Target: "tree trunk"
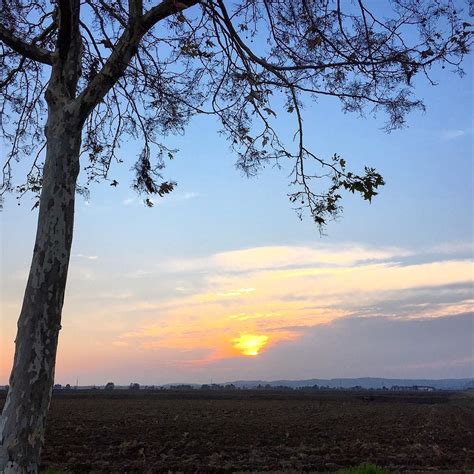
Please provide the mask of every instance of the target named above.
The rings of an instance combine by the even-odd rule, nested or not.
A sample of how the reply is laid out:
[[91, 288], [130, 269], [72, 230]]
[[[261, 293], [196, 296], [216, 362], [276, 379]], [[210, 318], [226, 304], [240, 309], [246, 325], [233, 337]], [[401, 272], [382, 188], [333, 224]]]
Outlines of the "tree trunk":
[[11, 374], [9, 391], [0, 422], [0, 472], [13, 473], [38, 472], [41, 451], [44, 439], [45, 422], [50, 402], [54, 378], [56, 354], [73, 232], [75, 191], [78, 172], [81, 137], [81, 127], [63, 102], [59, 104], [53, 100], [48, 100], [49, 110], [46, 132], [47, 146], [36, 238], [31, 266], [19, 320], [13, 369]]

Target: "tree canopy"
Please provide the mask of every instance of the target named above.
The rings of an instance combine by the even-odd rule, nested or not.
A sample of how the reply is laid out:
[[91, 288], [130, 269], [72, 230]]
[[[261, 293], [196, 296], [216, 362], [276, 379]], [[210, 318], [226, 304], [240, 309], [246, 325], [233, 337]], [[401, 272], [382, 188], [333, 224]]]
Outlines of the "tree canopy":
[[[55, 78], [49, 76], [52, 65], [63, 64], [60, 74], [77, 74], [77, 80], [61, 82], [83, 129], [81, 165], [88, 179], [78, 190], [87, 193], [87, 184], [104, 178], [116, 185], [110, 174], [113, 162], [121, 162], [120, 145], [129, 136], [143, 144], [133, 164], [133, 187], [152, 205], [149, 195], [169, 193], [177, 183], [162, 180], [162, 167], [177, 152], [166, 145], [166, 134], [183, 132], [191, 117], [200, 114], [216, 115], [223, 133], [237, 157], [237, 167], [249, 175], [257, 174], [265, 165], [291, 161], [293, 170], [290, 200], [300, 214], [307, 209], [320, 227], [340, 211], [341, 190], [348, 190], [370, 201], [384, 181], [374, 168], [367, 167], [361, 172], [350, 171], [341, 156], [323, 157], [307, 147], [305, 137], [312, 129], [304, 121], [303, 105], [307, 99], [327, 95], [339, 100], [344, 112], [366, 113], [383, 112], [387, 131], [403, 126], [407, 113], [424, 105], [413, 93], [414, 76], [421, 75], [433, 83], [430, 73], [436, 62], [462, 73], [460, 65], [471, 41], [470, 24], [463, 20], [462, 10], [452, 1], [393, 0], [389, 2], [323, 0], [242, 0], [238, 2], [184, 0], [144, 1], [139, 0], [27, 1], [2, 2], [0, 87], [1, 91], [1, 128], [9, 146], [3, 170], [1, 193], [41, 191], [46, 115], [45, 91]], [[294, 120], [294, 141], [284, 140], [275, 125], [282, 111]], [[25, 156], [33, 156], [26, 180], [13, 180], [14, 162]]]

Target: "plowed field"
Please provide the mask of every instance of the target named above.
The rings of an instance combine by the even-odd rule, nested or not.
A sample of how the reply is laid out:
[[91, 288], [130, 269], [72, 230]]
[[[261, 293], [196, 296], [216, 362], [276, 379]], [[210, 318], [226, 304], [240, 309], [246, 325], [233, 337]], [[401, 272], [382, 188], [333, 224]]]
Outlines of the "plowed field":
[[53, 396], [48, 425], [42, 467], [72, 472], [228, 472], [243, 471], [324, 472], [368, 462], [396, 471], [429, 471], [472, 472], [474, 468], [474, 396], [467, 394], [439, 393], [343, 392], [334, 391], [302, 392], [251, 391], [207, 392], [201, 391], [177, 392], [167, 391], [147, 392], [116, 391], [108, 393], [97, 391], [84, 393], [73, 391]]

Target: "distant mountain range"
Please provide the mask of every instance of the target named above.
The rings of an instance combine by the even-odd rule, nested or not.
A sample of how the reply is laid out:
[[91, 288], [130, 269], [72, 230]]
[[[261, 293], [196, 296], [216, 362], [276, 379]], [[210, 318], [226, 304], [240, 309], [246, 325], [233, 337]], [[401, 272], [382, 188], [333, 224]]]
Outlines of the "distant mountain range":
[[380, 389], [384, 387], [390, 388], [393, 386], [429, 386], [439, 390], [457, 390], [474, 389], [474, 378], [452, 379], [399, 379], [379, 378], [366, 377], [362, 378], [345, 378], [323, 379], [291, 380], [283, 380], [267, 381], [261, 380], [228, 382], [240, 388], [253, 388], [259, 385], [284, 386], [295, 388], [315, 385], [333, 388], [349, 388], [359, 386], [365, 389]]

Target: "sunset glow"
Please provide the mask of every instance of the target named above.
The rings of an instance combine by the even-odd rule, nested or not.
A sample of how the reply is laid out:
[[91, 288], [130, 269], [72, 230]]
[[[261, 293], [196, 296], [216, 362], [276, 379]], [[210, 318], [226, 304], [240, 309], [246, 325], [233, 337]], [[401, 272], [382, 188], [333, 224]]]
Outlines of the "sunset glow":
[[[83, 361], [103, 361], [95, 382], [116, 370], [115, 381], [129, 378], [123, 371], [136, 366], [148, 373], [149, 380], [174, 380], [177, 374], [192, 378], [236, 364], [268, 364], [281, 350], [293, 352], [313, 333], [331, 330], [336, 332], [349, 319], [359, 315], [375, 321], [393, 316], [396, 304], [396, 320], [401, 321], [454, 317], [468, 313], [472, 307], [471, 281], [473, 266], [470, 259], [461, 257], [470, 247], [459, 244], [426, 250], [415, 255], [412, 249], [353, 244], [268, 247], [266, 246], [221, 252], [198, 259], [162, 259], [159, 266], [149, 263], [138, 265], [139, 274], [132, 269], [125, 273], [117, 271], [112, 281], [100, 268], [98, 259], [75, 258], [70, 278], [71, 292], [65, 308], [65, 326], [62, 332], [58, 372], [65, 381], [79, 379], [88, 380], [91, 376]], [[9, 366], [13, 357], [13, 345], [7, 341], [14, 339], [15, 315], [20, 309], [22, 273], [8, 280], [17, 290], [10, 289], [11, 298], [2, 302], [9, 321], [0, 336], [0, 346], [3, 350], [0, 366], [1, 380], [7, 382]], [[232, 370], [223, 369], [221, 378], [232, 378]], [[455, 358], [463, 361], [464, 353], [459, 353]], [[268, 255], [276, 255], [273, 263]]]
[[262, 349], [267, 345], [269, 339], [268, 336], [248, 334], [245, 334], [233, 340], [233, 345], [242, 355], [249, 356], [257, 356]]
[[[270, 166], [255, 180], [242, 179], [226, 141], [217, 135], [215, 123], [204, 117], [190, 123], [184, 136], [166, 137], [166, 146], [181, 150], [166, 166], [166, 179], [176, 179], [180, 186], [149, 208], [130, 188], [130, 163], [110, 170], [120, 186], [94, 186], [87, 201], [77, 197], [76, 223], [55, 372], [57, 383], [84, 384], [154, 384], [244, 380], [261, 380], [370, 375], [421, 378], [464, 377], [473, 374], [472, 336], [473, 274], [472, 193], [472, 119], [469, 106], [453, 110], [453, 104], [472, 102], [472, 80], [455, 83], [451, 79], [433, 89], [420, 91], [431, 105], [429, 113], [414, 117], [407, 130], [388, 135], [379, 132], [384, 123], [353, 119], [322, 100], [314, 110], [306, 109], [307, 123], [320, 124], [307, 138], [324, 159], [336, 152], [360, 170], [366, 163], [380, 170], [388, 183], [370, 207], [348, 194], [344, 216], [327, 227], [327, 236], [321, 237], [309, 215], [300, 221], [287, 201], [289, 167], [282, 161], [282, 170]], [[26, 199], [20, 207], [11, 199], [1, 214], [2, 240], [0, 296], [0, 385], [7, 385], [13, 361], [15, 337], [33, 250], [37, 216]], [[123, 142], [119, 155], [126, 160], [137, 155], [137, 142]], [[290, 140], [293, 136], [284, 109], [277, 115]], [[445, 111], [451, 110], [448, 124]]]

